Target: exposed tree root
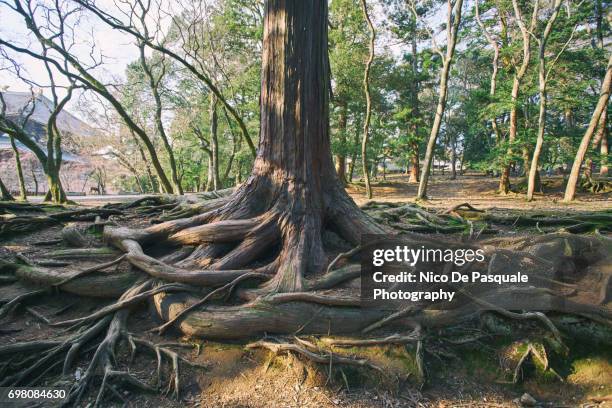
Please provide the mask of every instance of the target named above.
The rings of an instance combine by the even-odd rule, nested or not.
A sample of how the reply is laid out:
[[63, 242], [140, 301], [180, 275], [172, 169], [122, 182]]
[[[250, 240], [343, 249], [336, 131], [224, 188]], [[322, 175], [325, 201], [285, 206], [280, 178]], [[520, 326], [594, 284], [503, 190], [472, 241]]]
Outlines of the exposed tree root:
[[371, 368], [383, 373], [382, 369], [365, 359], [357, 359], [344, 357], [333, 353], [332, 351], [327, 351], [321, 354], [311, 351], [306, 348], [294, 343], [276, 343], [262, 340], [257, 342], [248, 344], [246, 347], [247, 349], [260, 348], [264, 348], [269, 350], [276, 354], [286, 352], [292, 352], [297, 354], [317, 363], [324, 364], [339, 364], [352, 365]]
[[[81, 355], [94, 350], [88, 369], [71, 389], [68, 404], [79, 405], [96, 378], [102, 378], [94, 403], [101, 406], [108, 398], [122, 398], [119, 389], [126, 387], [149, 392], [161, 390], [162, 360], [169, 362], [170, 376], [165, 387], [178, 397], [180, 386], [178, 362], [184, 360], [175, 352], [127, 331], [129, 311], [141, 303], [150, 302], [163, 323], [154, 329], [161, 335], [172, 326], [185, 335], [210, 339], [243, 339], [292, 334], [325, 336], [322, 343], [332, 347], [416, 344], [416, 360], [423, 379], [425, 374], [424, 357], [428, 330], [478, 322], [483, 307], [506, 319], [539, 322], [563, 345], [563, 332], [551, 318], [539, 311], [563, 301], [569, 313], [610, 325], [612, 314], [608, 308], [610, 272], [600, 266], [609, 264], [612, 241], [603, 235], [580, 236], [562, 232], [517, 238], [499, 237], [482, 240], [478, 236], [492, 225], [571, 226], [578, 222], [601, 226], [609, 220], [609, 214], [575, 214], [561, 221], [553, 217], [503, 216], [477, 210], [465, 203], [438, 214], [414, 205], [369, 203], [364, 207], [369, 216], [341, 197], [329, 192], [318, 213], [290, 210], [304, 205], [281, 188], [270, 200], [270, 185], [249, 181], [232, 196], [225, 195], [204, 201], [166, 197], [145, 198], [133, 203], [75, 215], [89, 217], [122, 213], [126, 220], [134, 214], [155, 215], [160, 222], [143, 229], [131, 229], [96, 219], [96, 224], [103, 227], [106, 246], [84, 247], [79, 225], [65, 228], [66, 241], [80, 248], [45, 251], [43, 261], [0, 264], [0, 275], [8, 282], [19, 281], [37, 285], [31, 291], [18, 295], [0, 308], [0, 318], [44, 294], [63, 291], [83, 296], [118, 299], [90, 314], [57, 322], [41, 314], [38, 319], [52, 327], [69, 326], [63, 338], [0, 347], [0, 356], [30, 352], [30, 357], [4, 365], [7, 375], [1, 384], [14, 385], [36, 384], [41, 377], [60, 368], [65, 376]], [[519, 270], [528, 271], [534, 286], [473, 293], [469, 284], [456, 288], [459, 302], [450, 306], [415, 304], [393, 311], [362, 307], [359, 296], [360, 265], [354, 263], [372, 246], [359, 243], [361, 234], [379, 234], [410, 229], [415, 225], [428, 232], [468, 234], [474, 245], [484, 247], [488, 259], [482, 266], [490, 275]], [[289, 352], [322, 364], [347, 364], [376, 369], [368, 360], [345, 357], [295, 337], [295, 343], [264, 341], [249, 344], [247, 348], [264, 348], [276, 353]], [[137, 378], [116, 361], [117, 349], [127, 343], [133, 357], [138, 347], [150, 352], [157, 358], [157, 380], [152, 383]], [[465, 247], [473, 245], [411, 233], [403, 233], [401, 239], [442, 248]], [[44, 267], [36, 263], [95, 259], [98, 263], [82, 269]], [[323, 236], [326, 230], [354, 248], [348, 251], [325, 251]], [[511, 309], [510, 296], [524, 296], [531, 310], [518, 312]], [[336, 335], [355, 336], [359, 338], [328, 338]]]

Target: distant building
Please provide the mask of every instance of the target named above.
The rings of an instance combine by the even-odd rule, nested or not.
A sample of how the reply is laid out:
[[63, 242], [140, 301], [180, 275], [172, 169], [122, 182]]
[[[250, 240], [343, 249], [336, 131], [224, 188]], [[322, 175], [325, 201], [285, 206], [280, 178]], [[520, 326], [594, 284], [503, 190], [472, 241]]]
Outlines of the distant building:
[[[93, 169], [88, 159], [79, 155], [76, 146], [63, 147], [61, 177], [64, 188], [68, 193], [85, 193], [93, 183], [88, 180], [90, 174]], [[53, 109], [53, 103], [50, 99], [39, 93], [34, 95], [34, 110], [28, 120], [25, 129], [32, 139], [46, 152], [47, 124]], [[35, 193], [44, 194], [47, 188], [46, 179], [39, 162], [31, 151], [19, 141], [15, 141], [20, 154], [27, 189], [29, 193]], [[56, 122], [63, 138], [64, 146], [70, 145], [69, 141], [96, 136], [96, 130], [64, 109], [59, 114]], [[9, 189], [16, 192], [18, 188], [13, 149], [8, 135], [0, 133], [0, 172], [3, 176], [3, 180]], [[18, 122], [22, 121], [22, 115], [30, 112], [32, 104], [32, 94], [28, 92], [11, 92], [7, 91], [1, 93], [6, 104], [6, 115], [10, 119]]]

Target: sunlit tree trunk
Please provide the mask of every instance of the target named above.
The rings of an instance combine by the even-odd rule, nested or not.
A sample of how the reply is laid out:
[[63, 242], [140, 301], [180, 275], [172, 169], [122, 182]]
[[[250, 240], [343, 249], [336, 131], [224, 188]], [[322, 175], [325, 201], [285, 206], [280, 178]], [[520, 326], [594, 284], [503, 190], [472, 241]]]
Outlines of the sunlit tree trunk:
[[612, 81], [612, 56], [609, 57], [606, 74], [602, 83], [599, 100], [591, 118], [589, 125], [584, 135], [575, 157], [567, 184], [564, 197], [565, 202], [571, 201], [575, 198], [576, 188], [578, 182], [580, 171], [590, 143], [603, 111], [606, 109], [610, 95], [610, 88]]
[[438, 100], [434, 120], [429, 137], [426, 150], [423, 169], [417, 195], [417, 199], [425, 199], [427, 196], [427, 188], [428, 180], [433, 158], [435, 147], [442, 121], [446, 105], [448, 88], [448, 78], [456, 44], [458, 31], [461, 19], [461, 12], [463, 0], [456, 0], [454, 7], [450, 6], [452, 1], [448, 0], [447, 23], [447, 49], [445, 55], [443, 55], [443, 64], [440, 76], [440, 80]]
[[212, 93], [210, 93], [210, 134], [211, 138], [210, 142], [212, 157], [210, 170], [212, 171], [212, 187], [215, 191], [219, 189], [221, 185], [219, 173], [219, 155], [218, 132], [218, 121], [217, 106], [218, 98]]
[[543, 147], [545, 131], [547, 108], [547, 84], [548, 74], [546, 70], [546, 60], [545, 53], [546, 45], [561, 6], [561, 0], [555, 0], [553, 7], [553, 13], [549, 19], [542, 35], [539, 39], [538, 70], [539, 96], [539, 105], [538, 128], [537, 138], [529, 171], [528, 177], [527, 200], [532, 201], [535, 189], [541, 189], [541, 185], [538, 168], [540, 155]]
[[338, 122], [338, 131], [340, 142], [340, 147], [341, 151], [334, 156], [335, 168], [341, 183], [346, 186], [346, 155], [345, 151], [346, 145], [347, 115], [347, 105], [343, 102], [340, 107], [340, 110]]
[[602, 113], [599, 123], [597, 131], [593, 140], [592, 146], [594, 150], [600, 149], [600, 175], [606, 176], [608, 173], [607, 156], [608, 158], [608, 140], [607, 119], [608, 113], [606, 108]]
[[372, 104], [370, 92], [370, 72], [372, 63], [374, 59], [375, 53], [374, 44], [375, 46], [376, 32], [368, 12], [366, 0], [361, 0], [362, 10], [370, 32], [369, 50], [369, 54], [365, 69], [363, 82], [366, 101], [366, 109], [364, 122], [361, 152], [362, 156], [362, 168], [367, 197], [372, 199], [372, 191], [370, 183], [370, 176], [368, 170], [367, 147], [369, 138]]
[[533, 33], [537, 23], [537, 18], [539, 6], [539, 0], [535, 0], [534, 7], [529, 28], [526, 27], [522, 18], [522, 14], [517, 0], [512, 0], [515, 16], [521, 32], [522, 37], [523, 55], [521, 65], [514, 73], [511, 95], [511, 100], [510, 119], [508, 141], [510, 145], [507, 152], [507, 161], [510, 160], [510, 163], [506, 163], [503, 167], [500, 179], [499, 188], [499, 193], [506, 194], [510, 192], [510, 177], [511, 159], [513, 155], [513, 145], [516, 140], [518, 125], [518, 98], [522, 81], [527, 71], [529, 64], [531, 55], [530, 38], [530, 32]]

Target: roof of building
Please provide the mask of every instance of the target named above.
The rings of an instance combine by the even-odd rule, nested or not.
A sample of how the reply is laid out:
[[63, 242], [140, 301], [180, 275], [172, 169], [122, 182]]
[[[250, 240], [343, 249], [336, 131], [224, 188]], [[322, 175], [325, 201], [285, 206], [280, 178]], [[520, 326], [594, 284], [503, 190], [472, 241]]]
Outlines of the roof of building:
[[[48, 98], [41, 94], [34, 94], [34, 110], [28, 120], [29, 124], [35, 123], [39, 125], [35, 128], [43, 131], [38, 131], [32, 130], [35, 134], [31, 135], [43, 150], [47, 150], [43, 144], [44, 130], [53, 111], [53, 102]], [[19, 117], [30, 112], [32, 101], [32, 93], [26, 92], [11, 92], [7, 91], [1, 93], [6, 105], [6, 115], [10, 117]], [[67, 111], [63, 110], [58, 114], [57, 125], [60, 131], [70, 133], [77, 136], [92, 137], [96, 135], [96, 130]], [[77, 155], [67, 152], [62, 152], [62, 161], [83, 163], [87, 161]], [[12, 149], [9, 137], [4, 134], [0, 134], [0, 150]], [[21, 151], [30, 151], [27, 147], [18, 141], [16, 141], [17, 148]], [[34, 127], [30, 126], [28, 128], [32, 129]]]
[[[32, 98], [32, 94], [28, 92], [16, 92], [6, 91], [1, 93], [6, 104], [6, 112], [7, 116], [19, 116], [31, 109]], [[96, 133], [95, 129], [65, 110], [62, 110], [59, 114], [57, 120], [57, 125], [60, 130], [66, 132], [81, 136], [94, 136]], [[53, 102], [48, 98], [41, 94], [34, 94], [35, 99], [34, 110], [29, 120], [46, 126], [47, 122], [53, 111]]]

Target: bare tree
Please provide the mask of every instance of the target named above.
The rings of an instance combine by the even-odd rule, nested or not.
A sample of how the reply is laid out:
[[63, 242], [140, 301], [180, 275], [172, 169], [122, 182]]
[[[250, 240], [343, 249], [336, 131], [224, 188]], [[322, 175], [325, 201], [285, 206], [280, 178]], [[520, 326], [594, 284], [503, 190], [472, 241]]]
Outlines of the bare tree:
[[427, 185], [436, 143], [440, 129], [445, 109], [448, 89], [448, 78], [454, 54], [455, 47], [457, 42], [458, 30], [461, 20], [461, 11], [463, 4], [463, 0], [447, 0], [447, 12], [446, 27], [447, 43], [445, 54], [438, 47], [435, 40], [435, 34], [431, 33], [431, 37], [434, 50], [442, 58], [442, 68], [440, 74], [440, 79], [438, 95], [438, 101], [433, 122], [428, 141], [426, 151], [423, 170], [417, 194], [417, 199], [425, 199], [427, 196]]
[[[47, 122], [46, 130], [47, 136], [46, 151], [43, 150], [27, 131], [25, 127], [28, 121], [22, 122], [16, 121], [10, 118], [6, 114], [6, 105], [3, 98], [1, 99], [0, 130], [20, 142], [31, 151], [32, 151], [39, 161], [47, 178], [49, 191], [45, 197], [45, 201], [52, 201], [58, 203], [62, 203], [67, 201], [60, 177], [60, 170], [62, 161], [61, 132], [57, 125], [57, 119], [59, 114], [71, 98], [73, 90], [73, 86], [69, 86], [65, 96], [59, 100], [57, 93], [57, 86], [54, 81], [52, 73], [48, 70], [51, 83], [51, 88], [53, 96], [53, 107]], [[25, 117], [29, 117], [31, 113]]]
[[[95, 14], [99, 19], [111, 27], [130, 35], [153, 50], [166, 55], [183, 66], [197, 78], [205, 84], [224, 106], [238, 124], [245, 139], [253, 155], [256, 156], [256, 149], [244, 120], [238, 111], [228, 100], [207, 73], [198, 55], [199, 51], [205, 46], [201, 38], [195, 35], [199, 30], [198, 26], [202, 21], [201, 16], [197, 15], [185, 22], [172, 17], [174, 26], [179, 32], [179, 36], [182, 40], [181, 50], [185, 55], [180, 55], [169, 47], [165, 42], [165, 38], [160, 40], [154, 36], [147, 36], [142, 31], [142, 27], [137, 26], [137, 20], [143, 24], [147, 24], [138, 19], [134, 13], [137, 8], [147, 9], [141, 0], [126, 2], [128, 6], [126, 21], [123, 21], [114, 15], [108, 12], [94, 0], [73, 0], [78, 4]], [[163, 5], [157, 4], [156, 9], [163, 9]], [[198, 12], [202, 8], [196, 7], [194, 11]]]
[[[150, 63], [145, 56], [145, 45], [142, 41], [138, 43], [140, 63], [148, 80], [149, 86], [153, 96], [155, 104], [155, 124], [159, 135], [165, 148], [169, 163], [173, 187], [173, 192], [182, 196], [183, 192], [181, 184], [178, 178], [176, 162], [174, 152], [165, 129], [162, 117], [163, 111], [163, 106], [160, 93], [160, 86], [166, 72], [167, 66], [165, 59], [161, 58], [157, 63]], [[143, 11], [142, 20], [147, 16]]]
[[[13, 135], [9, 134], [10, 141], [14, 156], [15, 163], [20, 193], [20, 200], [27, 201], [27, 194], [20, 155], [20, 152]], [[19, 126], [23, 129], [25, 129], [31, 116], [34, 112], [36, 105], [36, 96], [32, 90], [32, 97], [30, 101], [20, 109], [17, 115]], [[0, 94], [0, 116], [5, 118], [7, 111], [6, 113], [7, 106], [1, 91]]]
[[[34, 6], [30, 0], [13, 0], [11, 9], [23, 19], [26, 26], [38, 41], [42, 51], [20, 46], [4, 39], [0, 38], [0, 46], [42, 61], [47, 67], [52, 67], [67, 79], [79, 85], [96, 93], [111, 104], [123, 120], [143, 142], [162, 186], [166, 192], [173, 192], [172, 185], [168, 179], [158, 158], [154, 145], [144, 129], [136, 123], [108, 86], [92, 75], [93, 69], [103, 64], [100, 59], [96, 59], [93, 64], [87, 65], [73, 54], [74, 31], [79, 22], [78, 17], [81, 7], [77, 6], [72, 8], [60, 7], [59, 3], [53, 8], [46, 9], [44, 13]], [[68, 25], [66, 20], [72, 18], [77, 21], [70, 21]], [[70, 32], [65, 31], [70, 27]], [[51, 50], [55, 55], [51, 55]]]

